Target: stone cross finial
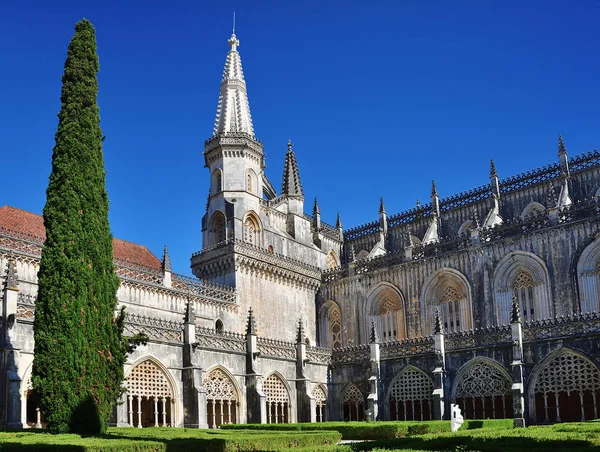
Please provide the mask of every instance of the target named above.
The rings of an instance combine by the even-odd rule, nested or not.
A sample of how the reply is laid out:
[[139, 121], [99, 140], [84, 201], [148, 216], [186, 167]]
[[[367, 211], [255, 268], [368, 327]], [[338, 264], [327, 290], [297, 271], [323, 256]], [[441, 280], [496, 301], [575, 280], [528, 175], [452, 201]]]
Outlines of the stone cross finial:
[[231, 48], [231, 51], [237, 51], [237, 46], [241, 45], [240, 44], [240, 42], [237, 38], [235, 34], [236, 33], [232, 33], [231, 37], [229, 38], [228, 43]]
[[301, 318], [298, 322], [297, 337], [297, 343], [303, 343], [304, 341], [305, 335], [303, 323]]
[[5, 284], [5, 289], [14, 290], [18, 290], [18, 277], [17, 272], [16, 261], [14, 257], [11, 252], [7, 265], [7, 268]]
[[513, 293], [511, 311], [510, 323], [521, 323], [520, 310], [520, 309], [516, 294]]
[[379, 343], [379, 338], [374, 318], [371, 321], [371, 327], [370, 334], [369, 343]]
[[436, 308], [434, 322], [434, 334], [441, 334], [443, 333], [443, 329], [439, 310], [440, 309]]
[[247, 325], [246, 331], [247, 335], [256, 335], [256, 331], [255, 320], [253, 314], [252, 308], [250, 307], [248, 312]]

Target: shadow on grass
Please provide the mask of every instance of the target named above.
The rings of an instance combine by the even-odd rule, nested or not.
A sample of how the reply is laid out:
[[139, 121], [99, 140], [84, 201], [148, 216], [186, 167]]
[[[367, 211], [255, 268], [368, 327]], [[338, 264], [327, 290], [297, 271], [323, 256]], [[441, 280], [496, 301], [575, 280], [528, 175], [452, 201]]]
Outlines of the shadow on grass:
[[426, 438], [418, 437], [389, 440], [379, 440], [366, 443], [353, 444], [353, 449], [357, 451], [368, 450], [375, 448], [402, 449], [411, 449], [433, 451], [462, 451], [499, 452], [545, 452], [550, 451], [555, 452], [588, 451], [600, 451], [600, 446], [595, 446], [584, 440], [546, 439], [537, 439], [519, 436], [511, 437], [484, 438], [464, 436], [450, 437], [445, 436], [438, 438]]

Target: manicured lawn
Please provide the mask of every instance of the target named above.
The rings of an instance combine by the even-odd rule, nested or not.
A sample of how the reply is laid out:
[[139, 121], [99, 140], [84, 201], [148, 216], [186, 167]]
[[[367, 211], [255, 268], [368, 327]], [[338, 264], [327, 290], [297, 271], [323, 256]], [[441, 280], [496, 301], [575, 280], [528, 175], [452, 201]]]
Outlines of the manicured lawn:
[[[99, 438], [74, 435], [52, 435], [41, 431], [29, 430], [10, 432], [0, 432], [0, 450], [37, 451], [115, 451], [190, 452], [194, 450], [226, 452], [231, 451], [343, 451], [347, 452], [367, 450], [377, 451], [388, 450], [412, 452], [433, 451], [465, 452], [470, 451], [493, 452], [535, 452], [600, 451], [600, 422], [573, 423], [513, 429], [511, 420], [467, 421], [459, 432], [451, 433], [449, 421], [415, 422], [332, 422], [320, 424], [295, 424], [228, 426], [220, 430], [179, 429], [175, 428], [111, 428], [106, 436]], [[380, 438], [373, 440], [341, 445], [336, 445], [343, 435], [347, 439]]]

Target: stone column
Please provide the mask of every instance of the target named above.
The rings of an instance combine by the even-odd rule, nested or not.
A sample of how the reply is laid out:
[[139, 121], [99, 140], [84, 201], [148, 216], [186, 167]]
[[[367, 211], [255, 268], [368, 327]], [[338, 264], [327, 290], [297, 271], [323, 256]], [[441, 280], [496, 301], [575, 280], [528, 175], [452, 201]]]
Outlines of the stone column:
[[445, 341], [439, 310], [437, 308], [434, 323], [434, 332], [433, 336], [434, 340], [434, 348], [436, 355], [436, 366], [433, 371], [434, 377], [433, 406], [433, 418], [436, 420], [446, 419], [445, 412], [445, 406], [447, 402], [445, 395]]
[[[190, 298], [187, 303], [186, 312], [184, 319], [184, 333], [183, 366], [182, 372], [184, 417], [183, 422], [185, 427], [194, 428], [208, 428], [206, 408], [207, 409], [206, 392], [202, 385], [202, 371], [201, 367], [197, 365], [194, 359], [195, 349], [197, 345], [195, 340], [196, 336], [195, 314], [193, 307], [194, 301]], [[174, 405], [172, 408], [171, 419], [174, 419]]]
[[267, 423], [266, 401], [266, 397], [262, 390], [262, 381], [261, 377], [256, 370], [256, 362], [259, 358], [260, 352], [258, 351], [255, 321], [252, 310], [250, 307], [249, 311], [246, 332], [246, 382], [247, 423], [258, 423], [263, 424]]
[[511, 364], [512, 370], [512, 387], [514, 419], [513, 423], [514, 427], [525, 427], [525, 418], [524, 414], [525, 410], [524, 397], [523, 358], [523, 341], [522, 326], [519, 306], [515, 296], [513, 302], [511, 312], [511, 331], [513, 343], [512, 353], [513, 359]]
[[379, 410], [379, 401], [378, 397], [380, 380], [380, 342], [374, 319], [371, 320], [371, 329], [369, 341], [370, 351], [370, 358], [371, 374], [369, 381], [370, 392], [367, 398], [367, 410], [366, 414], [368, 420], [373, 421], [378, 420]]

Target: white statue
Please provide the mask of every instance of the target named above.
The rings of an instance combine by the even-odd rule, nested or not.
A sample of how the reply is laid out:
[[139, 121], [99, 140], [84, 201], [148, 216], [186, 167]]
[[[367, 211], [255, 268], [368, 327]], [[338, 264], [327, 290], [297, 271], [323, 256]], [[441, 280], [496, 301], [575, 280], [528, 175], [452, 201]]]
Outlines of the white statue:
[[464, 419], [461, 413], [459, 406], [455, 404], [451, 404], [451, 431], [453, 432], [457, 431], [464, 422]]

